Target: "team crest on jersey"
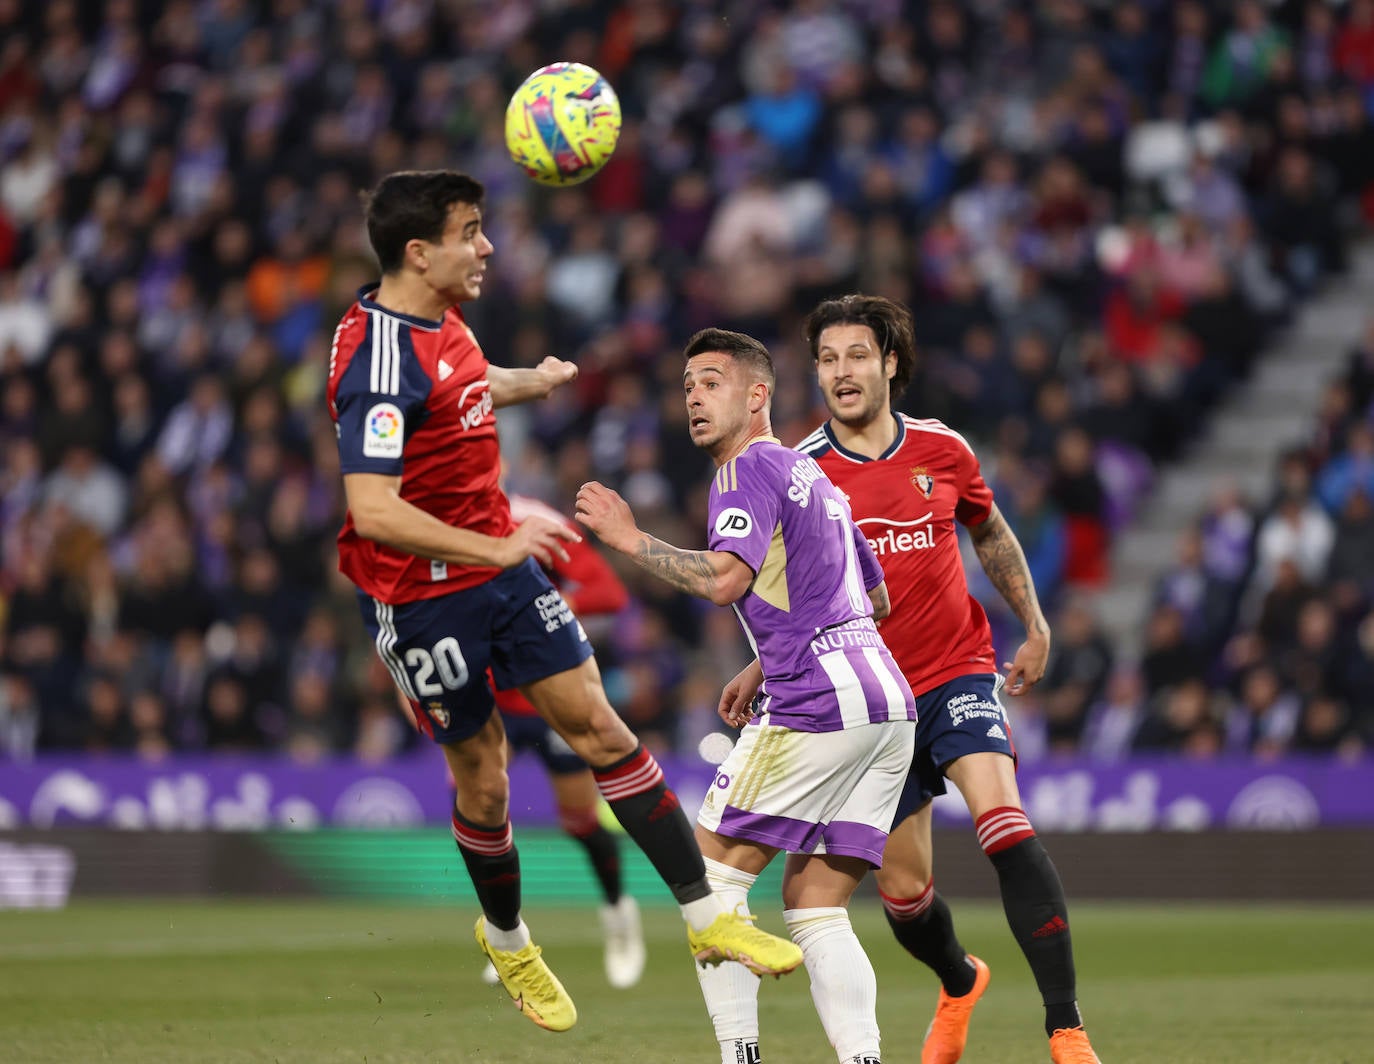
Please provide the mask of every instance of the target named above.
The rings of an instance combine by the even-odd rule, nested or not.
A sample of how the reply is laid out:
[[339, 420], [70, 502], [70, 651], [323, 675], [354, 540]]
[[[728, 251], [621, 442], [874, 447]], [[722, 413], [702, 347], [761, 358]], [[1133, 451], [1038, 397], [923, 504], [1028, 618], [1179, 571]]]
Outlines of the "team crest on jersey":
[[912, 467], [911, 474], [911, 482], [923, 495], [925, 499], [929, 500], [933, 492], [935, 482], [924, 466]]
[[430, 701], [427, 706], [427, 711], [434, 721], [438, 724], [440, 728], [447, 728], [451, 720], [451, 715], [441, 702], [435, 701]]

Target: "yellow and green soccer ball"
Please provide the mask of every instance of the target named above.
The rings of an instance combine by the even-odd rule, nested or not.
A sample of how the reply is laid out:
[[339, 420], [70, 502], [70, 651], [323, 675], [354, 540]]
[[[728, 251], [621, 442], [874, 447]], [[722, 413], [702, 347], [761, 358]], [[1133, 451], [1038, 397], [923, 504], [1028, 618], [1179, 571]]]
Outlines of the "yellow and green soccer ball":
[[552, 186], [565, 186], [579, 184], [597, 173], [613, 155], [621, 129], [621, 108], [615, 92], [597, 70], [579, 63], [556, 63], [536, 70], [514, 92], [507, 108], [505, 130], [507, 148], [513, 161], [537, 183]]

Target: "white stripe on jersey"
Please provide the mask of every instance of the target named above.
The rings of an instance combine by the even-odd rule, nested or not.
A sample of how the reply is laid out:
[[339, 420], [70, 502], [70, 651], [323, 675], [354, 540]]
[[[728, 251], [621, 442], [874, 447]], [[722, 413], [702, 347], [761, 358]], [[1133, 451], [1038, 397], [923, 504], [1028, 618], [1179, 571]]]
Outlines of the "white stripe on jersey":
[[757, 643], [751, 631], [742, 611], [739, 607], [737, 602], [730, 604], [737, 617], [755, 658], [759, 658], [759, 653]]
[[371, 319], [370, 384], [370, 391], [375, 394], [381, 392], [381, 359], [380, 355], [381, 341], [382, 319], [380, 315], [374, 312], [369, 312]]
[[822, 426], [818, 428], [796, 445], [793, 449], [800, 452], [811, 453], [829, 446], [829, 441]]
[[847, 729], [871, 723], [868, 710], [868, 704], [859, 678], [842, 648], [818, 655], [817, 660], [822, 666], [833, 686], [841, 716], [842, 727]]
[[891, 668], [877, 647], [863, 647], [862, 652], [864, 657], [868, 662], [881, 686], [887, 703], [887, 719], [891, 721], [908, 719], [908, 704], [905, 696], [891, 673]]
[[389, 363], [390, 374], [388, 382], [388, 393], [392, 395], [399, 395], [400, 385], [400, 368], [399, 329], [402, 321], [395, 317], [388, 319]]
[[916, 419], [904, 414], [903, 419], [908, 427], [914, 430], [946, 435], [958, 440], [971, 454], [975, 453], [964, 436], [935, 419]]
[[[731, 608], [735, 613], [755, 659], [759, 659], [759, 653], [756, 641], [742, 612], [739, 607], [737, 602], [731, 604]], [[764, 698], [758, 711], [760, 717], [765, 717], [773, 697], [769, 695]]]
[[400, 361], [399, 336], [400, 320], [374, 311], [368, 311], [371, 318], [371, 344], [370, 389], [375, 394], [399, 395], [400, 383]]

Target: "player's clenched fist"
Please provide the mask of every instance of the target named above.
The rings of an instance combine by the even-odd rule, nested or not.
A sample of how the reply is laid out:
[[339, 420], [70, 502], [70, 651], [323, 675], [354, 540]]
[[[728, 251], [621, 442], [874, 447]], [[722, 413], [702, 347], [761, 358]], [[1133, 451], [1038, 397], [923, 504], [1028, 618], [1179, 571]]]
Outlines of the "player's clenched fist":
[[574, 517], [592, 531], [611, 549], [628, 552], [632, 549], [638, 533], [633, 514], [628, 504], [617, 492], [597, 482], [588, 482], [581, 487], [577, 493]]
[[545, 395], [550, 393], [559, 386], [575, 379], [578, 373], [578, 368], [576, 363], [558, 358], [550, 355], [545, 357], [536, 368], [537, 372], [545, 378], [548, 386]]

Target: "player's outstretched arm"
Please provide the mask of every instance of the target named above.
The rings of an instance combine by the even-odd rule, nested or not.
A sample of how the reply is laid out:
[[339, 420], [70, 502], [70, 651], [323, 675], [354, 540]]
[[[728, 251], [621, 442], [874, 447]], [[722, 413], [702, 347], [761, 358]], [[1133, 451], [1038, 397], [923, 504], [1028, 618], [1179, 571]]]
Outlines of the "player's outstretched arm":
[[493, 404], [497, 408], [545, 398], [559, 386], [575, 379], [578, 371], [575, 363], [547, 355], [538, 366], [531, 368], [510, 368], [494, 366], [488, 366], [487, 377]]
[[343, 477], [349, 512], [359, 535], [413, 556], [455, 564], [509, 568], [532, 556], [543, 565], [551, 565], [555, 559], [567, 561], [567, 553], [562, 543], [580, 539], [574, 528], [542, 518], [532, 518], [520, 525], [510, 537], [498, 538], [450, 526], [400, 497], [401, 477], [364, 473], [349, 473]]
[[606, 546], [628, 556], [635, 564], [680, 590], [705, 598], [718, 605], [728, 605], [745, 595], [754, 579], [754, 571], [734, 554], [718, 551], [694, 551], [681, 549], [645, 533], [636, 526], [631, 508], [615, 491], [596, 482], [589, 482], [581, 487], [577, 495], [575, 518], [598, 535]]
[[1007, 670], [1006, 689], [1012, 695], [1028, 692], [1044, 675], [1050, 648], [1050, 628], [1039, 603], [1029, 568], [1018, 539], [994, 503], [987, 520], [968, 529], [979, 560], [990, 581], [1025, 628], [1027, 636], [1011, 661], [1002, 665]]

